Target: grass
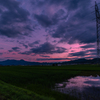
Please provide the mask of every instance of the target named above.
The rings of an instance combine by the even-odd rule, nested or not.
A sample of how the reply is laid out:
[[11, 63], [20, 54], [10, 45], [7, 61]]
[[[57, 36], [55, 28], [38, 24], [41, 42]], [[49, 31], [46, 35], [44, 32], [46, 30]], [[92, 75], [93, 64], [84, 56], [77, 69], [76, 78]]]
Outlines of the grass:
[[[31, 91], [37, 94], [45, 96], [50, 98], [54, 98], [56, 100], [77, 100], [76, 98], [72, 97], [71, 97], [68, 95], [63, 94], [52, 90], [50, 89], [54, 88], [56, 82], [57, 83], [62, 82], [67, 80], [68, 79], [77, 75], [92, 75], [96, 76], [96, 74], [100, 75], [100, 69], [99, 65], [68, 65], [66, 66], [10, 66], [0, 67], [0, 80], [1, 80], [7, 83], [8, 84], [9, 84], [22, 88], [26, 90]], [[35, 100], [39, 100], [37, 99], [32, 99]]]
[[31, 91], [17, 87], [6, 83], [2, 81], [0, 81], [0, 100], [56, 100], [54, 98], [50, 98], [43, 96], [41, 96]]

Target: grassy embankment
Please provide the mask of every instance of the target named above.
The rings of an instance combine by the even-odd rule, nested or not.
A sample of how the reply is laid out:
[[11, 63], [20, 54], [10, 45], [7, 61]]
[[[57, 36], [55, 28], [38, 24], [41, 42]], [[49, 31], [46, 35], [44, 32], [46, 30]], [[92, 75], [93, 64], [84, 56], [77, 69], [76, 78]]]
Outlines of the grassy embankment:
[[[69, 97], [71, 96], [67, 95], [54, 91], [50, 90], [53, 88], [54, 88], [55, 83], [66, 81], [69, 78], [73, 77], [77, 75], [92, 75], [96, 76], [96, 74], [100, 75], [100, 67], [96, 65], [72, 65], [70, 66], [37, 66], [20, 66], [0, 67], [0, 80], [2, 80], [0, 83], [1, 87], [6, 87], [6, 85], [9, 90], [10, 88], [9, 92], [10, 91], [8, 95], [6, 92], [6, 90], [5, 88], [1, 90], [0, 89], [1, 98], [2, 96], [6, 98], [7, 98], [6, 94], [9, 96], [7, 97], [13, 97], [10, 99], [8, 100], [13, 100], [12, 98], [16, 98], [14, 100], [27, 100], [29, 99], [16, 99], [18, 98], [22, 98], [19, 96], [25, 97], [26, 94], [27, 98], [34, 98], [29, 100], [44, 100], [46, 99], [44, 98], [49, 97], [46, 100], [52, 100], [54, 98], [56, 100], [77, 100], [73, 97]], [[2, 84], [2, 81], [6, 82], [7, 83]], [[11, 84], [10, 86], [12, 87], [8, 88], [9, 84]], [[47, 97], [43, 97], [39, 96], [42, 95]], [[21, 87], [20, 88], [20, 91], [19, 88], [17, 90], [17, 87]], [[13, 91], [15, 95], [13, 95], [12, 91]], [[4, 89], [4, 94], [2, 93]], [[29, 91], [29, 93], [27, 92], [24, 91]], [[19, 92], [22, 91], [24, 92]], [[13, 84], [14, 86], [12, 86]], [[39, 95], [37, 95], [38, 93]]]
[[6, 83], [2, 81], [0, 81], [0, 100], [55, 100], [55, 99], [48, 97], [50, 98], [43, 96], [39, 95], [31, 91], [17, 87]]

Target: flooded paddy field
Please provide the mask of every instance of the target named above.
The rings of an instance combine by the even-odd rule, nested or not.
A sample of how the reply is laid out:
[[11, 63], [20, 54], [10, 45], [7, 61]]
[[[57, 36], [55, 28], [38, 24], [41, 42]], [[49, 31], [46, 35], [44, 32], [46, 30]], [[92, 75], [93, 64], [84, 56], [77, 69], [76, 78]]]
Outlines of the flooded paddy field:
[[[99, 82], [95, 83], [95, 81], [100, 80], [99, 79], [100, 73], [100, 66], [98, 65], [66, 65], [64, 66], [6, 66], [0, 67], [0, 80], [8, 84], [22, 88], [33, 92], [42, 96], [44, 96], [52, 98], [55, 100], [84, 100], [84, 96], [86, 97], [88, 92], [91, 94], [94, 93], [95, 96], [97, 96], [98, 99], [99, 97], [95, 91], [100, 91], [99, 87], [94, 86], [98, 84], [99, 84]], [[83, 82], [84, 84], [84, 88], [79, 88], [81, 89], [76, 88], [77, 86], [72, 90], [72, 88], [69, 88], [73, 85], [77, 84], [76, 79], [82, 81], [80, 82], [77, 83], [80, 83], [80, 87], [82, 87], [81, 84], [82, 84], [81, 82]], [[55, 88], [55, 84], [57, 85], [56, 83], [61, 83], [61, 87], [60, 87], [58, 86], [58, 90], [52, 90]], [[67, 91], [63, 90], [63, 87], [69, 86], [70, 87], [66, 89], [66, 90]], [[63, 92], [57, 91], [61, 89], [59, 88], [62, 88], [62, 89], [61, 91], [65, 91], [64, 92]], [[84, 94], [82, 97], [81, 91], [82, 92], [84, 92]], [[71, 93], [69, 95], [68, 91], [69, 92]], [[94, 82], [93, 80], [94, 78], [95, 80]], [[77, 91], [79, 92], [74, 92]], [[67, 92], [67, 94], [65, 93], [66, 92]], [[90, 99], [85, 99], [88, 100]], [[75, 81], [74, 79], [75, 77]], [[67, 85], [66, 83], [67, 81]], [[63, 82], [63, 86], [62, 84]], [[95, 85], [93, 85], [94, 83]], [[91, 84], [91, 88], [90, 86]], [[96, 99], [92, 99], [94, 100]], [[97, 98], [96, 100], [98, 100]], [[91, 75], [93, 76], [90, 76]], [[92, 81], [92, 84], [91, 82]], [[92, 92], [89, 92], [90, 91]]]
[[91, 75], [92, 76], [77, 76], [73, 78], [69, 79], [68, 78], [68, 82], [64, 82], [56, 84], [55, 89], [56, 90], [62, 92], [60, 93], [68, 94], [72, 96], [74, 96], [81, 100], [100, 100], [100, 78], [98, 74], [97, 77], [95, 77]]

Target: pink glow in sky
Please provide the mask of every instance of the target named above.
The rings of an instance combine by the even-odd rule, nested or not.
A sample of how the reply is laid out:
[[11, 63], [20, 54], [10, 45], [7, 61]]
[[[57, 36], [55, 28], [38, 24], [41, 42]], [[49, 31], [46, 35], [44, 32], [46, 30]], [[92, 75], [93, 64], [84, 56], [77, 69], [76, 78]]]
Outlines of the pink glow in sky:
[[[0, 0], [0, 26], [3, 26], [1, 27], [0, 28], [0, 60], [14, 59], [17, 60], [23, 59], [27, 61], [42, 62], [60, 62], [67, 61], [80, 58], [88, 58], [86, 59], [95, 58], [96, 56], [96, 28], [95, 21], [92, 21], [93, 18], [95, 18], [95, 14], [90, 15], [90, 11], [91, 13], [95, 9], [90, 7], [95, 5], [94, 4], [95, 0], [81, 1], [83, 0], [72, 0], [68, 2], [69, 1], [63, 0], [33, 0]], [[97, 0], [97, 3], [99, 3], [99, 0]]]

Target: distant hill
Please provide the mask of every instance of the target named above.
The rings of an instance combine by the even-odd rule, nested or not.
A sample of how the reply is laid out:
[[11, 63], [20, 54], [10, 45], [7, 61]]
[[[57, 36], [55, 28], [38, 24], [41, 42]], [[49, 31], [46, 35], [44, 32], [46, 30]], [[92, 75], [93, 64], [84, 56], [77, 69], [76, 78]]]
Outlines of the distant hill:
[[10, 60], [0, 61], [0, 65], [51, 65], [54, 64], [52, 65], [63, 64], [61, 65], [65, 64], [69, 65], [74, 64], [93, 64], [97, 63], [97, 61], [100, 63], [100, 58], [97, 60], [97, 58], [91, 60], [83, 59], [79, 59], [71, 61], [64, 62], [52, 63], [44, 63], [34, 62], [30, 62], [22, 60]]
[[62, 64], [96, 64], [97, 62], [100, 63], [100, 57], [99, 59], [95, 58], [91, 60], [83, 59], [79, 59], [71, 61], [66, 62], [62, 62]]
[[4, 61], [0, 61], [0, 65], [40, 65], [42, 63], [34, 62], [30, 62], [22, 60], [8, 60]]

